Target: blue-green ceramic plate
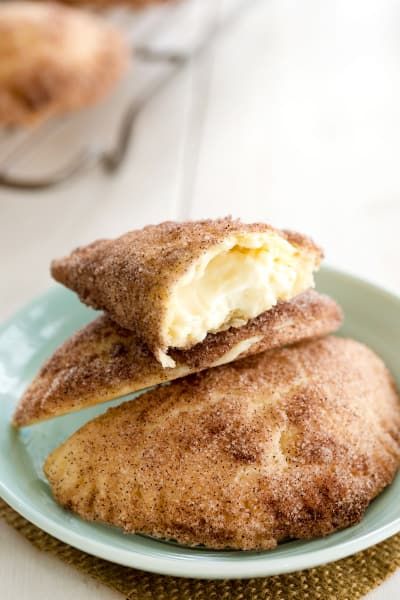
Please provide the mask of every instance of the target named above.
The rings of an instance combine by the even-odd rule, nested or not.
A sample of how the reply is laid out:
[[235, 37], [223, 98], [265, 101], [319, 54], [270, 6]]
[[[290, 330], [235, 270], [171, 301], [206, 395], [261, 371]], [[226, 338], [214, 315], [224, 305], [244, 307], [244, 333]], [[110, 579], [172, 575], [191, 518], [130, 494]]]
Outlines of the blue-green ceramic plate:
[[[61, 342], [78, 328], [93, 318], [94, 313], [80, 304], [74, 295], [60, 287], [55, 287], [26, 307], [0, 329], [0, 380], [1, 402], [0, 431], [0, 495], [17, 511], [33, 523], [62, 541], [96, 556], [124, 565], [168, 575], [203, 578], [242, 578], [271, 575], [308, 568], [342, 558], [374, 544], [400, 531], [400, 476], [372, 503], [360, 524], [321, 539], [288, 542], [271, 551], [261, 552], [217, 551], [188, 548], [138, 535], [126, 535], [112, 527], [86, 522], [59, 507], [54, 501], [42, 472], [42, 463], [47, 454], [81, 425], [103, 411], [111, 404], [118, 404], [121, 400], [92, 408], [16, 432], [9, 424], [11, 414], [21, 393], [31, 380], [43, 362]], [[333, 296], [344, 308], [346, 319], [341, 335], [351, 336], [368, 344], [381, 355], [400, 384], [400, 299], [364, 281], [331, 269], [324, 269], [318, 276], [317, 288]]]

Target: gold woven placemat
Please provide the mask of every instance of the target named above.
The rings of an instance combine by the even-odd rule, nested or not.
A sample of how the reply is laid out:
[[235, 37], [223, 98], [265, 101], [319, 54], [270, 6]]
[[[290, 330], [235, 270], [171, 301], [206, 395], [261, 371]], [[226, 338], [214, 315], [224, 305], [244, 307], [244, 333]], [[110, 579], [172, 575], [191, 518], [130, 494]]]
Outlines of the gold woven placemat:
[[75, 549], [47, 534], [23, 518], [0, 499], [0, 516], [29, 540], [36, 548], [52, 554], [123, 595], [130, 600], [357, 600], [377, 586], [400, 566], [400, 534], [353, 556], [321, 567], [285, 575], [245, 580], [203, 580], [187, 579], [157, 575], [117, 565], [97, 558]]

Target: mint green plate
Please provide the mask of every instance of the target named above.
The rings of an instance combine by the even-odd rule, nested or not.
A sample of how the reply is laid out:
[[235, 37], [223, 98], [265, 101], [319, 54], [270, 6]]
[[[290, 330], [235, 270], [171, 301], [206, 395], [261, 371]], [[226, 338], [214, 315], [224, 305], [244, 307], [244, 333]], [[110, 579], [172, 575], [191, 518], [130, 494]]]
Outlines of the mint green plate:
[[[126, 535], [112, 527], [86, 522], [59, 507], [53, 500], [42, 471], [42, 464], [46, 455], [70, 434], [87, 421], [122, 400], [111, 402], [16, 432], [9, 425], [11, 413], [21, 394], [43, 362], [63, 340], [78, 328], [93, 318], [94, 313], [80, 304], [73, 294], [60, 287], [55, 287], [22, 310], [0, 329], [0, 385], [2, 406], [0, 420], [0, 495], [17, 511], [30, 521], [62, 541], [96, 556], [124, 565], [168, 575], [203, 578], [242, 578], [271, 575], [308, 568], [339, 559], [368, 547], [400, 531], [400, 476], [372, 503], [360, 524], [321, 539], [283, 543], [272, 551], [260, 552], [218, 551], [190, 548], [137, 535]], [[344, 308], [346, 319], [341, 335], [351, 336], [368, 344], [383, 358], [400, 384], [400, 299], [364, 281], [331, 269], [324, 269], [318, 276], [317, 286], [319, 290], [331, 294]]]

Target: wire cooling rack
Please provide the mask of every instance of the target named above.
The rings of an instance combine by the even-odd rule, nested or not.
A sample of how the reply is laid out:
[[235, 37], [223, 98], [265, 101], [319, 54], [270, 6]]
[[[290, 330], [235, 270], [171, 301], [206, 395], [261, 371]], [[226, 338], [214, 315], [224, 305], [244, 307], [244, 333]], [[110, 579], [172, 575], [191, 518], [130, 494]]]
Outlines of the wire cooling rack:
[[98, 106], [52, 120], [33, 130], [0, 129], [0, 187], [32, 191], [53, 187], [95, 168], [99, 168], [107, 174], [115, 174], [123, 163], [133, 139], [136, 120], [143, 109], [192, 61], [201, 56], [256, 0], [177, 0], [138, 12], [123, 9], [115, 10], [105, 15], [124, 32], [132, 48], [133, 58], [131, 69], [114, 94]]

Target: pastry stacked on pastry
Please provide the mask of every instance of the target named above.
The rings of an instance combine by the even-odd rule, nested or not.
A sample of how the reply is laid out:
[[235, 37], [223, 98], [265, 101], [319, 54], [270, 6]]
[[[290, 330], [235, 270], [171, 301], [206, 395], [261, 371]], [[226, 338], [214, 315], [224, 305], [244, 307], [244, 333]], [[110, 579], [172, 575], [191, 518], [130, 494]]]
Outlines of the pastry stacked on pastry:
[[66, 341], [45, 364], [20, 401], [14, 415], [14, 425], [25, 426], [153, 386], [158, 386], [90, 421], [48, 456], [44, 469], [56, 501], [86, 519], [116, 525], [125, 530], [210, 548], [267, 549], [286, 539], [319, 537], [359, 521], [371, 500], [392, 480], [400, 464], [400, 403], [391, 375], [376, 354], [356, 341], [329, 336], [341, 326], [342, 312], [334, 300], [313, 290], [315, 272], [319, 267], [323, 252], [307, 237], [259, 223], [248, 225], [229, 219], [163, 224], [128, 233], [115, 240], [99, 240], [51, 264], [54, 278], [77, 293], [83, 302], [105, 313]]

